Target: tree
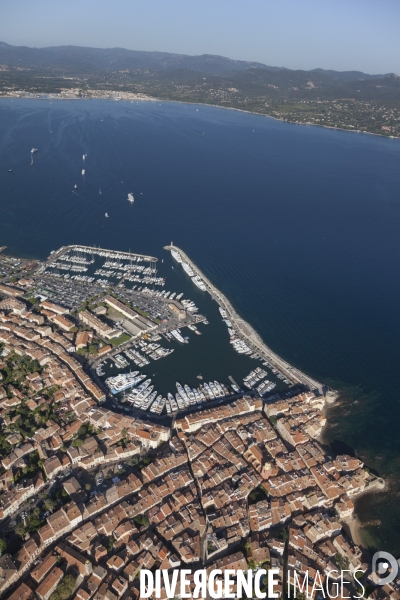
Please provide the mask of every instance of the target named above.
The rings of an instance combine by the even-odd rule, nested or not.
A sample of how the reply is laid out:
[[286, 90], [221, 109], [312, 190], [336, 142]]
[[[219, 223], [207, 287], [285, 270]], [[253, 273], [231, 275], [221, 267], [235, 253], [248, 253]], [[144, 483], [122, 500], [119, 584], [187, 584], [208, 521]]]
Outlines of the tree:
[[144, 515], [139, 515], [133, 518], [134, 522], [138, 525], [142, 525], [147, 527], [149, 524], [149, 519]]
[[48, 497], [46, 497], [46, 498], [44, 501], [44, 506], [47, 511], [53, 511], [56, 505], [56, 503], [52, 498]]
[[76, 578], [70, 574], [65, 576], [58, 586], [54, 593], [50, 596], [50, 600], [67, 600], [71, 595], [74, 589], [76, 584]]
[[7, 543], [4, 539], [0, 538], [0, 553], [3, 554], [7, 548]]
[[20, 536], [20, 537], [24, 537], [26, 533], [25, 527], [23, 522], [21, 520], [16, 526], [14, 530], [16, 534]]
[[284, 540], [282, 541], [286, 541], [287, 540], [289, 536], [288, 537], [288, 533], [286, 529], [282, 529], [280, 532], [280, 537]]
[[84, 424], [80, 426], [77, 433], [78, 437], [85, 437], [88, 430], [87, 426], [88, 425]]
[[335, 560], [341, 570], [347, 570], [349, 566], [349, 560], [347, 557], [343, 556], [339, 553], [338, 552], [335, 556]]

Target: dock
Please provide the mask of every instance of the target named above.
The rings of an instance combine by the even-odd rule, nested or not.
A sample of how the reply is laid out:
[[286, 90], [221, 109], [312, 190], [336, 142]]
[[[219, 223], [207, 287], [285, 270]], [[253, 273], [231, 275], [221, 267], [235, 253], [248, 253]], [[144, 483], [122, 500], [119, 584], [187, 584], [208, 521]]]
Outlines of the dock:
[[228, 318], [238, 333], [254, 351], [258, 353], [262, 359], [278, 370], [294, 385], [299, 384], [319, 394], [325, 395], [327, 401], [332, 402], [336, 399], [337, 393], [320, 383], [285, 361], [266, 345], [259, 334], [255, 331], [251, 325], [238, 315], [232, 305], [223, 293], [214, 286], [211, 282], [197, 266], [193, 262], [183, 250], [174, 245], [168, 245], [163, 248], [169, 251], [174, 250], [180, 253], [184, 261], [188, 263], [196, 274], [200, 276], [206, 285], [207, 290], [215, 301], [227, 312]]

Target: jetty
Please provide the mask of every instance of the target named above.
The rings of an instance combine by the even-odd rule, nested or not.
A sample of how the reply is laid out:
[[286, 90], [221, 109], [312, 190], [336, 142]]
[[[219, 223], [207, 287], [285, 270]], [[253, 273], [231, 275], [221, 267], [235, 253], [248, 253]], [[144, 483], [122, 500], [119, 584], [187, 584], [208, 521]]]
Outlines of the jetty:
[[99, 246], [89, 246], [78, 244], [64, 246], [53, 252], [52, 251], [47, 260], [53, 260], [68, 252], [72, 251], [83, 254], [107, 256], [123, 258], [128, 260], [134, 258], [140, 258], [142, 261], [156, 264], [158, 261], [157, 257], [152, 256], [117, 250], [119, 251], [102, 248]]
[[238, 333], [254, 351], [259, 354], [262, 359], [278, 370], [294, 385], [301, 385], [321, 395], [325, 396], [327, 402], [333, 402], [337, 396], [337, 392], [322, 384], [309, 376], [283, 359], [264, 343], [261, 337], [248, 322], [238, 315], [231, 303], [222, 292], [218, 290], [183, 250], [176, 246], [171, 244], [164, 247], [165, 250], [169, 251], [173, 250], [179, 253], [184, 261], [190, 265], [195, 274], [200, 276], [206, 285], [207, 290], [215, 301], [227, 312], [228, 318]]

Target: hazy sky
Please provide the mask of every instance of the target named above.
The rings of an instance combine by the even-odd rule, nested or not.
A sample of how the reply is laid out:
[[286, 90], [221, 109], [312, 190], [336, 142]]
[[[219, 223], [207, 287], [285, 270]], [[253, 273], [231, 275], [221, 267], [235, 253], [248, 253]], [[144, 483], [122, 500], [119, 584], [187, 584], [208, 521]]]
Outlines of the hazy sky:
[[138, 50], [153, 50], [189, 54], [218, 54], [237, 59], [257, 61], [272, 65], [303, 69], [321, 68], [343, 70], [361, 70], [369, 73], [400, 72], [400, 0], [73, 0], [0, 0], [0, 40], [10, 44], [41, 47], [66, 44], [102, 47], [121, 47]]

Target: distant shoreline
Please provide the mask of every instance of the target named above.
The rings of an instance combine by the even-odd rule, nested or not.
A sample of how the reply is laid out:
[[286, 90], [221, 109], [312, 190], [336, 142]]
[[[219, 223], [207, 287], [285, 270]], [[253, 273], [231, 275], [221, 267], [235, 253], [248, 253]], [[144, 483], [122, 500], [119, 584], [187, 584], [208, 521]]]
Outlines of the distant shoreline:
[[[87, 97], [64, 97], [47, 95], [42, 97], [28, 96], [8, 96], [0, 95], [0, 99], [45, 100], [63, 100], [67, 101], [74, 100], [106, 100], [116, 102], [131, 102], [138, 101], [163, 102], [185, 104], [196, 106], [203, 106], [241, 112], [261, 117], [265, 117], [279, 122], [302, 126], [318, 127], [328, 129], [335, 131], [342, 131], [351, 133], [364, 134], [370, 135], [392, 140], [400, 140], [400, 136], [386, 135], [372, 132], [340, 127], [336, 127], [309, 122], [305, 123], [301, 123], [276, 117], [271, 115], [261, 113], [234, 107], [222, 106], [222, 105], [172, 99], [165, 99], [154, 97], [150, 97], [118, 98], [101, 96]], [[109, 93], [124, 93], [115, 91]]]
[[[266, 114], [260, 113], [255, 112], [233, 107], [227, 107], [219, 105], [214, 105], [206, 103], [201, 103], [187, 102], [187, 104], [191, 104], [201, 106], [207, 106], [229, 110], [237, 111], [258, 116], [265, 117], [284, 123], [302, 126], [310, 126], [323, 128], [330, 129], [334, 131], [343, 131], [353, 133], [366, 134], [384, 138], [387, 139], [400, 140], [400, 136], [388, 136], [383, 134], [375, 133], [367, 131], [363, 131], [354, 129], [346, 129], [342, 127], [334, 127], [326, 125], [322, 125], [317, 123], [301, 123], [294, 121], [283, 119]], [[180, 101], [174, 101], [179, 103], [184, 104], [184, 102]], [[165, 100], [168, 102], [175, 102], [171, 100], [171, 101]]]

